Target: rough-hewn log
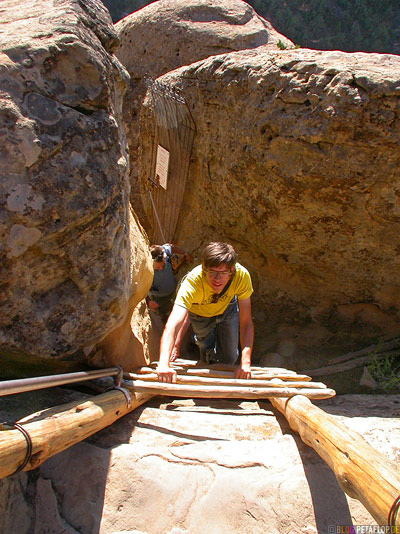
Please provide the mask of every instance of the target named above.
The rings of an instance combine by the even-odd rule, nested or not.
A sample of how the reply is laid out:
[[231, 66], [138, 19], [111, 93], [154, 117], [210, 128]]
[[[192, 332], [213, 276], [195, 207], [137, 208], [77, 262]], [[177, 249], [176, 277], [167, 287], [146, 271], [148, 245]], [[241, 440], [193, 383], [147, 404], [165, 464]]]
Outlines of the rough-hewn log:
[[[289, 381], [296, 381], [300, 380], [305, 381], [312, 381], [311, 377], [304, 375], [290, 374], [286, 374], [283, 372], [257, 373], [252, 371], [252, 379], [257, 380], [264, 380], [269, 379], [278, 378]], [[234, 378], [235, 374], [233, 372], [208, 370], [209, 369], [198, 370], [192, 369], [188, 369], [186, 374], [189, 375], [206, 376], [218, 378]]]
[[[70, 447], [111, 424], [124, 415], [133, 410], [151, 398], [152, 394], [130, 394], [131, 403], [129, 408], [123, 393], [117, 390], [113, 390], [97, 396], [83, 402], [74, 402], [42, 411], [22, 419], [18, 422], [28, 433], [32, 442], [32, 456], [23, 471], [35, 468], [48, 458]], [[25, 460], [27, 448], [27, 442], [21, 431], [0, 426], [0, 479], [13, 474]]]
[[320, 368], [305, 370], [306, 373], [311, 376], [325, 376], [338, 373], [343, 372], [357, 368], [362, 366], [368, 363], [373, 358], [380, 359], [384, 358], [388, 356], [398, 356], [400, 353], [397, 349], [387, 353], [377, 354], [370, 354], [366, 356], [361, 356], [338, 364], [325, 366]]
[[[252, 367], [252, 379], [259, 380], [278, 378], [291, 381], [292, 380], [296, 381], [300, 380], [305, 381], [312, 381], [311, 377], [306, 375], [299, 375], [292, 371], [287, 371], [279, 369], [267, 368], [265, 370], [261, 371]], [[219, 370], [212, 368], [199, 368], [193, 367], [185, 368], [187, 367], [176, 366], [174, 368], [178, 375], [187, 375], [204, 376], [216, 378], [234, 378], [235, 375], [234, 370], [230, 371]], [[145, 374], [154, 373], [156, 369], [149, 367], [142, 367], [135, 370], [135, 374]], [[123, 376], [128, 376], [125, 372]]]
[[346, 354], [333, 358], [328, 361], [329, 364], [336, 364], [341, 363], [345, 361], [352, 360], [360, 356], [366, 355], [370, 356], [376, 355], [380, 355], [385, 356], [381, 353], [384, 353], [400, 348], [400, 338], [396, 338], [394, 339], [379, 343], [370, 345], [364, 348], [357, 351], [350, 352]]
[[330, 365], [323, 367], [314, 369], [310, 369], [305, 371], [311, 376], [327, 376], [338, 373], [346, 371], [360, 367], [366, 364], [370, 360], [370, 356], [363, 356], [358, 358], [338, 364], [334, 365]]
[[[340, 486], [350, 497], [358, 499], [380, 525], [386, 525], [388, 521], [388, 515], [392, 505], [400, 493], [400, 474], [396, 465], [373, 448], [363, 439], [361, 435], [345, 426], [342, 421], [336, 419], [314, 405], [304, 396], [298, 395], [289, 399], [277, 398], [270, 398], [271, 402], [287, 419], [292, 429], [299, 433], [303, 441], [315, 450], [334, 472]], [[400, 526], [400, 514], [395, 524]]]
[[260, 388], [256, 387], [219, 386], [203, 385], [186, 385], [143, 381], [135, 379], [132, 383], [132, 387], [135, 392], [148, 393], [155, 395], [164, 395], [178, 397], [201, 398], [232, 398], [255, 399], [264, 399], [268, 397], [289, 397], [299, 394], [315, 399], [325, 399], [335, 396], [335, 391], [328, 388], [319, 389], [305, 388], [275, 387], [264, 387]]
[[[224, 378], [215, 378], [208, 376], [201, 376], [177, 374], [177, 383], [184, 384], [205, 384], [217, 386], [219, 385], [228, 386], [259, 387], [280, 387], [284, 386], [288, 387], [299, 388], [303, 387], [317, 389], [326, 388], [325, 384], [321, 382], [295, 381], [288, 381], [286, 376], [279, 385], [272, 380], [258, 379], [246, 379]], [[148, 373], [144, 374], [136, 373], [125, 373], [124, 378], [131, 380], [157, 381], [157, 373]]]

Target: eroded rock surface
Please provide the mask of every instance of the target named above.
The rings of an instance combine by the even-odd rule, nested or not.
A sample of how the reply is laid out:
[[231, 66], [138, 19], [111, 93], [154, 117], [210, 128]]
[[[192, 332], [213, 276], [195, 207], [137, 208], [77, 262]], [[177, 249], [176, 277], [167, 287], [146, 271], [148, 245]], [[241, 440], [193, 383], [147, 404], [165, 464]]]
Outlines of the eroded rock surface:
[[[178, 67], [218, 54], [263, 46], [276, 49], [279, 39], [286, 46], [294, 46], [291, 41], [277, 32], [270, 23], [261, 17], [246, 3], [239, 0], [226, 0], [222, 3], [211, 0], [160, 0], [150, 4], [126, 17], [114, 26], [121, 42], [116, 54], [131, 75], [131, 81], [124, 100], [124, 120], [132, 162], [137, 160], [140, 143], [140, 135], [138, 129], [138, 118], [146, 89], [145, 76], [155, 78]], [[141, 204], [137, 167], [132, 164], [131, 173], [131, 198], [139, 217], [147, 230], [149, 226], [145, 212], [140, 208]]]
[[[140, 226], [130, 212], [127, 146], [121, 123], [122, 99], [130, 76], [112, 53], [119, 42], [109, 14], [100, 1], [31, 0], [23, 2], [7, 0], [1, 3], [0, 66], [0, 158], [2, 171], [0, 185], [0, 287], [0, 346], [48, 357], [60, 357], [84, 348], [86, 356], [94, 353], [95, 344], [123, 323], [127, 324], [125, 337], [132, 337], [129, 323], [133, 308], [145, 295], [153, 277], [147, 241]], [[111, 352], [106, 350], [96, 356], [109, 363], [125, 352], [117, 340]]]
[[[400, 332], [399, 218], [400, 60], [399, 56], [301, 50], [272, 51], [261, 48], [214, 56], [163, 75], [158, 80], [180, 93], [186, 100], [196, 126], [194, 145], [185, 196], [175, 239], [196, 255], [209, 240], [227, 240], [236, 247], [241, 261], [251, 272], [255, 288], [254, 306], [259, 353], [278, 353], [287, 358], [287, 365], [314, 366], [312, 351], [324, 352], [362, 346], [382, 335], [397, 336]], [[143, 187], [150, 188], [147, 177], [152, 151], [153, 118], [150, 108], [147, 116], [143, 111], [141, 177]], [[293, 345], [287, 356], [278, 349], [281, 343]]]
[[133, 83], [146, 75], [154, 77], [183, 65], [191, 64], [197, 60], [218, 54], [239, 50], [250, 49], [265, 45], [276, 50], [278, 39], [288, 46], [292, 45], [291, 41], [277, 32], [270, 23], [257, 14], [250, 5], [240, 0], [231, 0], [221, 3], [210, 0], [160, 0], [150, 4], [126, 17], [116, 24], [115, 28], [121, 43], [116, 53], [118, 57], [131, 74]]
[[[375, 521], [358, 501], [346, 497], [339, 487], [333, 474], [324, 462], [291, 431], [286, 421], [279, 413], [275, 413], [268, 402], [155, 398], [147, 404], [96, 435], [47, 461], [32, 474], [16, 475], [0, 483], [7, 486], [14, 496], [14, 506], [8, 505], [8, 524], [18, 520], [18, 504], [21, 510], [29, 509], [29, 498], [34, 502], [36, 516], [27, 513], [26, 521], [39, 534], [52, 530], [82, 534], [136, 532], [143, 534], [225, 532], [257, 534], [328, 533], [339, 525], [372, 525]], [[360, 432], [371, 445], [396, 463], [400, 460], [400, 396], [365, 396], [349, 395], [318, 402], [320, 407], [341, 420], [353, 430]], [[27, 527], [23, 527], [17, 534], [28, 534]]]

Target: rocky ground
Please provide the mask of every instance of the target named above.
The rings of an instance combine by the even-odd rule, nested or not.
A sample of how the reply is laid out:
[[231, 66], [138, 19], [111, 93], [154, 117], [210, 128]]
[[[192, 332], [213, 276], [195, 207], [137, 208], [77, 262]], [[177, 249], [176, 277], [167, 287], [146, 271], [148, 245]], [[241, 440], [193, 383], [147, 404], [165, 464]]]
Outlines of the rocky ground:
[[[1, 508], [0, 527], [1, 534], [43, 534], [49, 532], [68, 534], [165, 533], [219, 533], [223, 532], [252, 533], [326, 533], [331, 526], [376, 523], [359, 502], [346, 497], [339, 487], [333, 474], [324, 462], [292, 432], [283, 416], [273, 410], [268, 401], [250, 402], [245, 401], [154, 397], [151, 401], [91, 438], [50, 459], [35, 471], [11, 476], [0, 483]], [[344, 395], [317, 403], [321, 408], [339, 418], [350, 428], [359, 432], [375, 448], [394, 461], [400, 461], [400, 396]], [[71, 400], [85, 394], [66, 390], [55, 389], [30, 395], [30, 410]], [[26, 394], [2, 399], [0, 403], [1, 419], [19, 418], [27, 413]]]

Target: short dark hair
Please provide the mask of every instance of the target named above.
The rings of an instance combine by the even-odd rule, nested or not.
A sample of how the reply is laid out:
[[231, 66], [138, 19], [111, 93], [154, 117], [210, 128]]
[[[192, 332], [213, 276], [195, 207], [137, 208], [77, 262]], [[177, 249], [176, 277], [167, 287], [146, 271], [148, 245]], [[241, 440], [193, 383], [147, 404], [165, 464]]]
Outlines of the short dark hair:
[[158, 262], [160, 262], [164, 260], [164, 251], [161, 245], [152, 245], [150, 248], [150, 250], [153, 261]]
[[213, 267], [225, 264], [231, 269], [233, 268], [236, 262], [237, 255], [235, 251], [231, 245], [227, 243], [223, 242], [210, 242], [204, 249], [202, 253], [202, 262], [203, 268], [207, 269]]

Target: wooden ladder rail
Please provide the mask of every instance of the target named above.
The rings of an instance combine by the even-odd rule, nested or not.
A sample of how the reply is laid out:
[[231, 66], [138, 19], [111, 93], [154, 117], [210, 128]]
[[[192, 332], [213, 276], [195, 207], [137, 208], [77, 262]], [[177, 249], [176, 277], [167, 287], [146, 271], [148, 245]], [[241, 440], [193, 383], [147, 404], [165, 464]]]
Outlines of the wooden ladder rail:
[[[342, 490], [351, 497], [360, 501], [369, 512], [379, 525], [388, 525], [388, 517], [394, 503], [400, 494], [400, 473], [395, 463], [391, 461], [369, 445], [361, 435], [350, 429], [341, 421], [330, 415], [311, 403], [307, 397], [299, 395], [289, 398], [270, 398], [270, 403], [285, 416], [292, 430], [298, 432], [303, 442], [312, 447], [333, 471]], [[400, 526], [400, 511], [394, 518], [393, 526]]]
[[110, 425], [123, 416], [149, 400], [154, 395], [148, 394], [134, 393], [130, 394], [130, 406], [120, 390], [112, 390], [83, 401], [76, 401], [63, 405], [51, 408], [24, 418], [18, 421], [28, 434], [31, 444], [30, 458], [26, 459], [27, 451], [27, 440], [19, 430], [10, 428], [6, 425], [0, 425], [0, 452], [1, 456], [0, 469], [0, 479], [14, 474], [23, 463], [28, 460], [22, 471], [27, 471], [36, 468], [47, 459], [81, 441]]

